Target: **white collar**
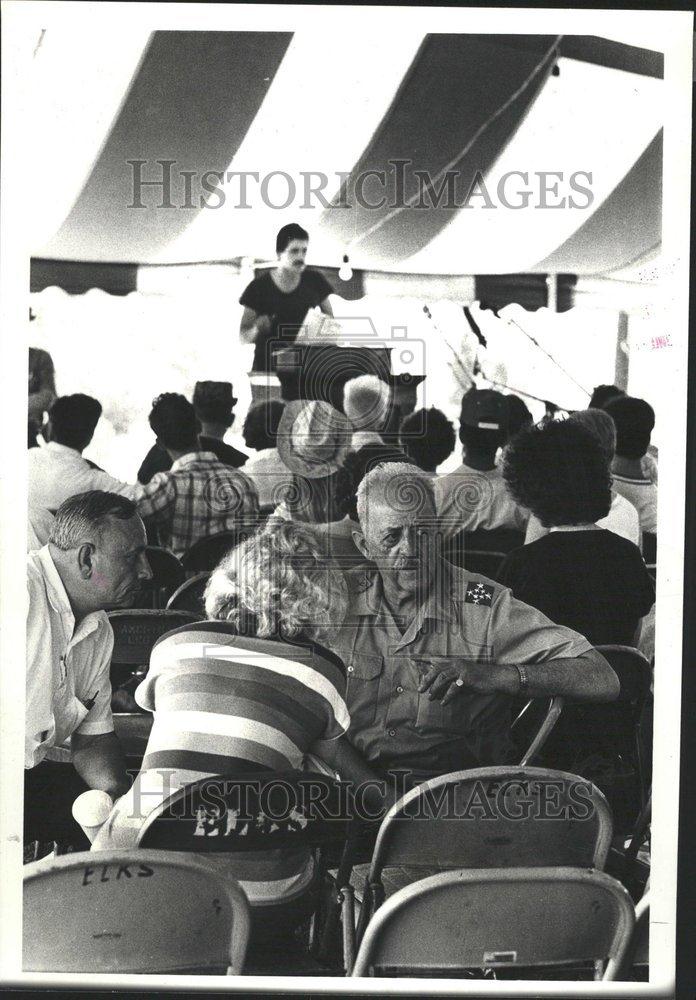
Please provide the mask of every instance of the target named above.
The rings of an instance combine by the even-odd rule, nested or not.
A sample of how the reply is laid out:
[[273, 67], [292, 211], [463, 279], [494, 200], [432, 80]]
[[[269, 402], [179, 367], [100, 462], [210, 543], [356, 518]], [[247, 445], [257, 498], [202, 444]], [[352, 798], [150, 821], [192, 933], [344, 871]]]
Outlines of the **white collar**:
[[568, 525], [554, 526], [549, 529], [549, 533], [556, 532], [571, 532], [578, 531], [601, 530], [597, 524], [583, 524], [579, 525]]
[[75, 617], [64, 585], [50, 553], [49, 545], [47, 544], [34, 553], [32, 557], [40, 566], [46, 585], [47, 596], [53, 608], [61, 617], [73, 640], [83, 638], [97, 628], [101, 619], [106, 616], [104, 611], [92, 612], [85, 616], [76, 628]]

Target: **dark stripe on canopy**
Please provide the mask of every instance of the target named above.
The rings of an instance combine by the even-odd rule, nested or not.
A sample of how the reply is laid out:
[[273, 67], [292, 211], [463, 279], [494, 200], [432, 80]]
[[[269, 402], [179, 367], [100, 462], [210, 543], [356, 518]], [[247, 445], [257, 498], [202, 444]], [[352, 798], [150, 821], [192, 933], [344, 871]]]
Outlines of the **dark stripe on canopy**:
[[[544, 58], [535, 52], [509, 49], [501, 59], [501, 39], [497, 36], [475, 35], [428, 35], [381, 124], [354, 168], [334, 205], [349, 204], [351, 208], [332, 207], [323, 213], [321, 225], [346, 246], [392, 212], [394, 204], [419, 195], [419, 184], [413, 170], [425, 170], [432, 179], [451, 162], [454, 173], [454, 198], [448, 199], [446, 187], [439, 201], [436, 192], [422, 200], [425, 207], [402, 209], [362, 242], [357, 240], [358, 256], [368, 252], [371, 263], [379, 268], [406, 259], [428, 245], [448, 224], [467, 195], [477, 173], [485, 174], [514, 134], [554, 64], [551, 56], [522, 93], [482, 132], [466, 155], [459, 155], [477, 131], [522, 85]], [[355, 189], [357, 176], [368, 170], [382, 170], [395, 160], [409, 161], [404, 173], [403, 197], [399, 194], [393, 172], [388, 177], [385, 205], [374, 209], [356, 204]], [[376, 204], [385, 197], [385, 187], [374, 177], [363, 185], [364, 200]], [[452, 260], [452, 272], [459, 272], [458, 261]]]
[[[560, 41], [559, 56], [609, 68], [663, 80], [664, 72], [664, 53], [649, 50], [596, 36], [574, 35], [564, 35]], [[554, 41], [554, 35], [513, 35], [499, 37], [500, 43], [514, 49], [522, 49], [543, 54]]]
[[137, 264], [89, 262], [77, 260], [62, 260], [38, 258], [32, 258], [30, 269], [30, 292], [39, 292], [51, 286], [56, 286], [71, 294], [83, 294], [93, 288], [98, 288], [115, 295], [126, 295], [137, 289]]
[[[117, 260], [122, 248], [131, 260], [148, 260], [186, 228], [200, 209], [201, 177], [207, 170], [225, 172], [252, 124], [292, 39], [290, 32], [215, 32], [155, 31], [109, 137], [73, 209], [46, 250], [45, 256], [82, 257], [85, 248], [108, 236], [109, 256]], [[171, 208], [160, 208], [165, 201], [162, 187], [143, 187], [139, 201], [145, 208], [134, 208], [133, 185], [134, 171], [141, 180], [168, 180], [169, 168], [158, 165], [158, 160], [175, 161], [171, 169]], [[189, 199], [181, 171], [195, 171]], [[142, 167], [129, 165], [128, 160], [146, 160]], [[234, 234], [230, 233], [230, 247], [234, 247]]]
[[[480, 275], [475, 277], [475, 296], [483, 308], [499, 310], [510, 304], [517, 303], [530, 312], [549, 305], [547, 274], [507, 274], [503, 275]], [[560, 273], [557, 277], [557, 312], [564, 312], [573, 307], [573, 291], [577, 280], [574, 275]]]
[[662, 129], [641, 156], [605, 201], [590, 218], [551, 254], [533, 269], [546, 272], [571, 271], [581, 274], [601, 273], [617, 269], [643, 257], [661, 244], [662, 210]]

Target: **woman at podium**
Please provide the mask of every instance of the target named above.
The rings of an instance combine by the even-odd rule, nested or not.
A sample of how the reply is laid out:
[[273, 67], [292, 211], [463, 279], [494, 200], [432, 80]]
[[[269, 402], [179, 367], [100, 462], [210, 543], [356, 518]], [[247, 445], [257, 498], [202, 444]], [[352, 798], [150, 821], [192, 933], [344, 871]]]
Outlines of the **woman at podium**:
[[305, 267], [309, 236], [303, 228], [294, 223], [282, 227], [277, 234], [276, 245], [278, 265], [250, 282], [239, 300], [244, 309], [240, 327], [240, 338], [244, 344], [255, 343], [252, 372], [276, 372], [274, 352], [291, 345], [295, 340], [309, 310], [317, 306], [328, 316], [334, 316], [328, 296], [333, 293], [332, 287], [320, 272]]

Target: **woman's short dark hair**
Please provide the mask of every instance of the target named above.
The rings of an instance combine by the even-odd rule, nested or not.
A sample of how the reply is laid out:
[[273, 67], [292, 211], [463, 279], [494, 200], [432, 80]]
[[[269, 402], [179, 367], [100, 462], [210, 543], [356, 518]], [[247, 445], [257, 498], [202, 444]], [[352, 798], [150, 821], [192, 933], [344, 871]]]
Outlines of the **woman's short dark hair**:
[[400, 441], [405, 452], [422, 470], [433, 471], [454, 451], [456, 440], [454, 426], [440, 409], [432, 408], [417, 410], [405, 417], [400, 426]]
[[604, 409], [605, 405], [609, 400], [626, 396], [625, 391], [612, 384], [600, 384], [594, 388], [592, 395], [588, 404], [588, 408], [599, 409]]
[[655, 422], [655, 416], [653, 408], [644, 400], [634, 397], [624, 396], [610, 400], [604, 407], [605, 412], [612, 418], [616, 427], [616, 454], [620, 457], [635, 460], [642, 458], [645, 454], [650, 443], [650, 439]]
[[593, 523], [607, 516], [611, 505], [611, 476], [604, 453], [597, 437], [584, 427], [572, 421], [551, 420], [542, 425], [521, 430], [509, 443], [503, 455], [503, 476], [509, 492], [517, 503], [530, 510], [541, 522], [544, 527]]
[[286, 404], [278, 400], [272, 400], [267, 402], [256, 404], [249, 409], [243, 425], [243, 437], [247, 446], [256, 450], [262, 450], [275, 447], [276, 443], [279, 424]]
[[309, 241], [309, 233], [296, 223], [291, 223], [281, 228], [277, 234], [276, 243], [276, 253], [279, 254], [283, 252], [293, 240]]
[[90, 442], [102, 413], [102, 406], [97, 399], [81, 393], [58, 397], [52, 404], [49, 411], [51, 441], [82, 451]]
[[184, 450], [192, 446], [196, 446], [200, 425], [193, 406], [183, 395], [176, 393], [163, 393], [154, 400], [152, 409], [149, 415], [149, 422], [153, 431], [163, 446], [175, 450]]

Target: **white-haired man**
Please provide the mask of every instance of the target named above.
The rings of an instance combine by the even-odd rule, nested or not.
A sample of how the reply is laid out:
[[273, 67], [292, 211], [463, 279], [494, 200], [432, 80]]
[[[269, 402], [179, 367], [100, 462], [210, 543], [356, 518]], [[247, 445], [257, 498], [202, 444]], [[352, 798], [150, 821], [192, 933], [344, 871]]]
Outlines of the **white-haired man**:
[[390, 387], [375, 375], [363, 375], [348, 381], [344, 387], [343, 408], [354, 429], [351, 448], [355, 451], [368, 444], [384, 445], [380, 432], [385, 428], [389, 412], [391, 395]]
[[408, 771], [416, 781], [468, 766], [499, 764], [511, 760], [515, 754], [509, 735], [511, 701], [516, 696], [564, 695], [575, 700], [610, 701], [619, 695], [618, 679], [605, 659], [578, 633], [552, 623], [537, 610], [514, 599], [508, 588], [445, 563], [439, 555], [439, 535], [431, 480], [419, 468], [395, 462], [372, 470], [359, 486], [357, 504], [360, 529], [354, 534], [356, 545], [378, 569], [349, 573], [350, 607], [334, 649], [347, 664], [347, 701], [351, 715], [350, 740], [375, 769]]
[[46, 546], [28, 555], [27, 659], [25, 729], [25, 830], [28, 839], [60, 839], [56, 836], [40, 836], [65, 830], [65, 798], [58, 785], [66, 787], [73, 779], [65, 774], [56, 775], [45, 759], [48, 751], [69, 739], [74, 768], [88, 787], [103, 790], [115, 797], [124, 793], [129, 784], [122, 751], [114, 730], [111, 708], [110, 664], [113, 647], [113, 631], [104, 611], [131, 605], [141, 584], [152, 577], [147, 558], [145, 529], [132, 500], [105, 491], [91, 491], [70, 497], [58, 508]]

